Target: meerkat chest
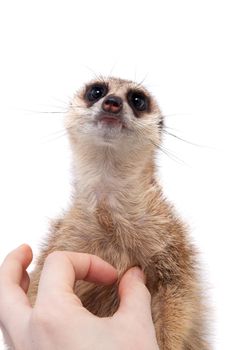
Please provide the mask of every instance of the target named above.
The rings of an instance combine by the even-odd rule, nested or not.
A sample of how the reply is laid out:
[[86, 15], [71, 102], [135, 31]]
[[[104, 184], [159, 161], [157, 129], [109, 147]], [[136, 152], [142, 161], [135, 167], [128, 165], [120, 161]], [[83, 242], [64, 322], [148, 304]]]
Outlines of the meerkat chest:
[[129, 206], [125, 206], [122, 208], [120, 202], [118, 207], [112, 208], [104, 201], [94, 208], [93, 219], [96, 224], [97, 229], [94, 235], [98, 234], [98, 239], [94, 239], [93, 242], [95, 250], [94, 253], [99, 255], [117, 267], [121, 272], [132, 266], [139, 265], [143, 268], [147, 266], [151, 258], [161, 249], [159, 241], [155, 239], [156, 235], [155, 228], [153, 228], [153, 218], [143, 213], [138, 213]]
[[88, 253], [96, 254], [117, 267], [120, 271], [124, 271], [131, 266], [139, 265], [142, 267], [147, 267], [150, 260], [153, 256], [163, 248], [164, 243], [156, 231], [158, 227], [158, 222], [153, 210], [150, 209], [145, 198], [143, 189], [138, 189], [130, 183], [118, 180], [110, 175], [108, 179], [98, 179], [92, 183], [88, 182], [85, 193], [83, 191], [76, 203], [69, 218], [69, 222], [75, 223], [74, 239], [77, 244], [77, 248]]

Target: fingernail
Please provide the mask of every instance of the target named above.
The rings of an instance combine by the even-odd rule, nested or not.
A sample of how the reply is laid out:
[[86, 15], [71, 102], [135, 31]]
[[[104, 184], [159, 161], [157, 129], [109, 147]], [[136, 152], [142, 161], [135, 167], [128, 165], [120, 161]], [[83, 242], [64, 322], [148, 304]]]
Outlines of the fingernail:
[[142, 270], [138, 267], [133, 267], [131, 270], [132, 275], [133, 275], [140, 279], [144, 284], [146, 283], [146, 279], [145, 275]]
[[24, 244], [19, 245], [16, 249], [17, 250], [27, 251], [28, 252], [29, 250], [32, 255], [32, 250], [30, 246], [29, 245], [24, 243]]
[[21, 249], [27, 247], [27, 244], [23, 244], [19, 245], [16, 249]]

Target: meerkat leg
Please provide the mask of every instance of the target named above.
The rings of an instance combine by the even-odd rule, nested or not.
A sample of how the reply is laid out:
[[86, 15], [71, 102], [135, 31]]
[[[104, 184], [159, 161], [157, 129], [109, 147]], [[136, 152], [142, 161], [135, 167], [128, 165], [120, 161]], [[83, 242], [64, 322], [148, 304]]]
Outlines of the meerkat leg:
[[197, 316], [201, 310], [198, 304], [198, 298], [187, 289], [181, 289], [177, 286], [168, 286], [164, 287], [160, 287], [157, 293], [152, 298], [152, 313], [155, 325], [156, 335], [160, 350], [208, 350], [209, 348], [204, 338], [201, 319], [202, 319], [202, 315]]

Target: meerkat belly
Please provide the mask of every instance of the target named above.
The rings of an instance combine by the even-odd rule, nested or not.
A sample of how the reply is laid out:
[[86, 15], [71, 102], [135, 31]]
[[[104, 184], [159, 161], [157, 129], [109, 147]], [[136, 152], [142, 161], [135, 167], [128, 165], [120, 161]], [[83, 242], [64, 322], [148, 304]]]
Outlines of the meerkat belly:
[[[81, 300], [84, 307], [94, 314], [100, 317], [106, 317], [111, 316], [115, 313], [117, 309], [119, 304], [118, 289], [118, 281], [114, 284], [109, 286], [99, 285], [83, 281], [78, 281], [76, 284], [74, 289], [76, 294]], [[121, 277], [131, 266], [135, 265], [127, 255], [124, 251], [123, 253], [120, 248], [115, 248], [115, 250], [112, 246], [103, 251], [99, 250], [97, 255], [110, 263], [118, 270], [119, 281]], [[98, 252], [90, 252], [95, 254]]]
[[[122, 239], [122, 234], [120, 239], [117, 238], [117, 233], [111, 229], [107, 231], [99, 227], [100, 230], [103, 230], [99, 237], [93, 237], [85, 247], [82, 247], [84, 252], [97, 255], [112, 265], [117, 269], [119, 278], [117, 282], [113, 285], [109, 286], [98, 285], [83, 281], [78, 281], [75, 286], [75, 292], [81, 300], [84, 307], [94, 314], [100, 317], [107, 317], [113, 315], [116, 311], [119, 305], [118, 288], [119, 281], [124, 273], [131, 267], [137, 265], [141, 265], [136, 253], [132, 250], [126, 248]], [[94, 233], [97, 234], [98, 230]]]
[[92, 313], [100, 317], [105, 317], [112, 316], [116, 311], [118, 307], [119, 303], [117, 283], [112, 286], [100, 286], [82, 281], [76, 282], [75, 292], [81, 300], [84, 307]]

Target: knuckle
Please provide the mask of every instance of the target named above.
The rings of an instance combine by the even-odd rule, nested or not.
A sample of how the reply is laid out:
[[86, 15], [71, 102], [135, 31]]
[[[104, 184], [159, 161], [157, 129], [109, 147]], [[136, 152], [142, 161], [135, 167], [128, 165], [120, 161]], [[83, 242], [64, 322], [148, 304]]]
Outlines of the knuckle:
[[42, 328], [47, 325], [48, 321], [48, 317], [47, 313], [46, 313], [40, 309], [35, 307], [31, 315], [31, 317], [30, 322], [34, 329], [35, 328]]
[[46, 308], [46, 313], [43, 308], [39, 308], [35, 307], [32, 314], [31, 322], [35, 325], [46, 325], [49, 321], [49, 316], [48, 318], [49, 313], [48, 312], [48, 308]]

